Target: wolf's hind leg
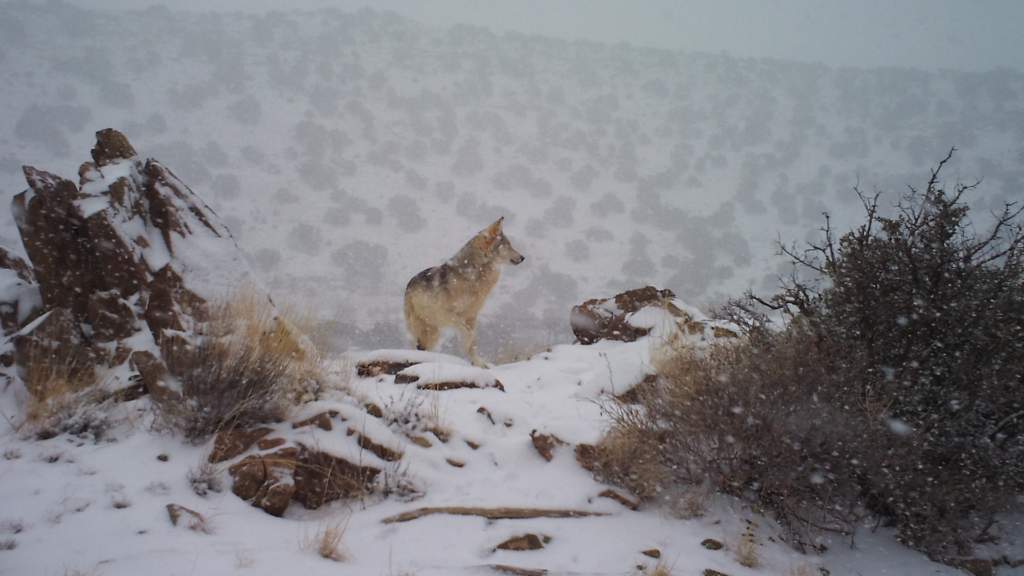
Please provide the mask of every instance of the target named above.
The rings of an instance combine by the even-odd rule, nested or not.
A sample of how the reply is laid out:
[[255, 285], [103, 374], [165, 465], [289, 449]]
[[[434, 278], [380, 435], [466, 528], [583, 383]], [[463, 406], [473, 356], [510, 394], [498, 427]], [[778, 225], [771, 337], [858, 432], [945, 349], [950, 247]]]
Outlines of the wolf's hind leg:
[[406, 311], [407, 330], [411, 334], [413, 339], [412, 343], [418, 350], [431, 350], [437, 344], [441, 333], [439, 328], [432, 325], [422, 319], [412, 310], [411, 306], [407, 306]]
[[440, 329], [428, 324], [424, 324], [421, 333], [416, 338], [416, 346], [418, 350], [432, 350], [436, 345], [439, 340], [441, 333]]

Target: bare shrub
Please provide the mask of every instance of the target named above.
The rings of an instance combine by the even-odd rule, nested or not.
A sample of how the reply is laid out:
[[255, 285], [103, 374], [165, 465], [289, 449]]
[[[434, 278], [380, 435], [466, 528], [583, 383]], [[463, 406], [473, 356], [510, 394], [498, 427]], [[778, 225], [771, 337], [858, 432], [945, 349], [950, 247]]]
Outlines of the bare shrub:
[[205, 496], [212, 492], [219, 493], [223, 488], [223, 483], [221, 477], [221, 469], [217, 466], [208, 462], [204, 458], [197, 467], [190, 468], [187, 474], [187, 478], [194, 492], [200, 496]]
[[659, 383], [637, 394], [638, 404], [619, 407], [612, 430], [597, 444], [601, 463], [598, 476], [632, 490], [643, 499], [662, 492], [686, 494], [686, 488], [708, 484], [717, 491], [738, 496], [775, 512], [784, 526], [790, 529], [794, 544], [811, 542], [820, 530], [851, 531], [859, 518], [855, 487], [845, 481], [862, 473], [867, 462], [854, 457], [858, 446], [874, 444], [883, 450], [881, 424], [866, 427], [835, 405], [845, 372], [836, 372], [816, 354], [807, 333], [795, 330], [790, 333], [764, 333], [738, 343], [718, 344], [703, 352], [681, 347], [657, 360]]
[[[796, 264], [821, 276], [823, 283], [792, 278], [780, 293], [767, 300], [750, 295], [725, 311], [745, 332], [744, 340], [700, 351], [678, 349], [656, 360], [660, 382], [638, 395], [639, 404], [620, 408], [610, 434], [598, 444], [596, 473], [648, 497], [653, 491], [703, 483], [769, 511], [789, 530], [788, 541], [799, 548], [813, 546], [821, 530], [851, 534], [860, 519], [870, 514], [895, 527], [901, 541], [939, 561], [967, 555], [975, 542], [991, 540], [997, 514], [1021, 491], [1024, 474], [1024, 399], [1020, 376], [1024, 371], [1024, 227], [1021, 210], [1008, 205], [987, 232], [976, 236], [961, 198], [973, 187], [958, 185], [949, 195], [939, 186], [937, 168], [923, 193], [913, 189], [902, 197], [891, 219], [878, 215], [877, 197], [863, 197], [868, 223], [836, 240], [826, 222], [824, 241], [803, 251], [783, 248]], [[757, 304], [783, 312], [789, 321], [780, 330], [771, 326]]]
[[180, 380], [184, 402], [155, 398], [165, 420], [173, 427], [193, 439], [204, 438], [220, 430], [283, 420], [292, 401], [304, 397], [323, 380], [323, 369], [317, 351], [292, 323], [282, 316], [269, 299], [250, 292], [240, 292], [220, 304], [210, 306], [209, 319], [193, 344], [167, 337], [162, 346], [162, 353], [170, 372]]

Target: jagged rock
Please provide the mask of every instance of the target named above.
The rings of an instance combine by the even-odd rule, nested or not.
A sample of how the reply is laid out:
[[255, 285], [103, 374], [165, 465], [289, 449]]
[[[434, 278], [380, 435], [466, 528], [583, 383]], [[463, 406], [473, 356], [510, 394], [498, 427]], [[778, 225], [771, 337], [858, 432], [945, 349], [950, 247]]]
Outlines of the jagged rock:
[[636, 510], [640, 506], [638, 502], [615, 490], [609, 489], [604, 489], [598, 496], [613, 499], [631, 510]]
[[130, 360], [133, 367], [138, 372], [147, 391], [156, 400], [163, 402], [182, 402], [180, 391], [173, 386], [173, 381], [169, 377], [169, 371], [163, 361], [150, 351], [136, 351], [131, 354]]
[[618, 340], [631, 342], [649, 333], [650, 328], [638, 328], [628, 324], [628, 316], [645, 307], [652, 306], [663, 307], [676, 297], [670, 290], [659, 290], [651, 286], [628, 291], [611, 298], [595, 299], [588, 300], [582, 304], [573, 308], [570, 315], [570, 325], [578, 341], [583, 344], [591, 344], [603, 339]]
[[544, 546], [539, 536], [531, 533], [513, 537], [497, 545], [495, 549], [519, 551], [542, 549]]
[[[392, 449], [375, 442], [373, 440], [361, 433], [357, 434], [357, 442], [360, 447], [373, 453], [383, 460], [388, 461], [394, 461], [399, 459], [404, 455], [400, 452]], [[354, 428], [348, 428], [347, 433], [350, 436], [357, 433]]]
[[315, 509], [328, 502], [342, 498], [354, 497], [362, 494], [379, 473], [381, 469], [353, 464], [342, 458], [307, 448], [304, 444], [299, 444], [298, 464], [295, 473], [295, 491], [293, 499], [303, 504], [306, 508]]
[[728, 576], [730, 575], [715, 570], [713, 569], [708, 568], [703, 571], [703, 576]]
[[113, 291], [98, 292], [90, 295], [88, 300], [87, 315], [88, 324], [93, 328], [92, 341], [97, 342], [109, 342], [126, 338], [138, 330], [135, 314], [130, 304], [122, 299], [119, 292]]
[[707, 549], [712, 550], [719, 550], [723, 548], [723, 544], [715, 539], [708, 538], [702, 541], [701, 545]]
[[661, 555], [660, 550], [656, 549], [649, 549], [647, 550], [643, 550], [641, 553], [649, 557], [656, 559], [660, 559]]
[[257, 446], [259, 450], [269, 450], [283, 445], [287, 442], [284, 438], [278, 437], [273, 438], [264, 438], [257, 441]]
[[233, 459], [245, 452], [254, 444], [274, 430], [268, 427], [261, 427], [252, 430], [234, 429], [222, 431], [216, 436], [213, 448], [208, 458], [209, 463], [218, 463]]
[[[97, 132], [91, 161], [80, 166], [78, 184], [27, 165], [23, 170], [29, 189], [15, 196], [10, 206], [32, 268], [0, 249], [0, 268], [7, 266], [23, 284], [19, 286], [27, 297], [11, 298], [11, 285], [0, 271], [0, 321], [9, 334], [32, 319], [31, 290], [37, 290], [41, 311], [66, 310], [48, 322], [60, 320], [64, 335], [74, 335], [73, 342], [83, 350], [103, 351], [97, 360], [118, 366], [131, 356], [147, 390], [175, 391], [161, 354], [149, 347], [137, 358], [124, 340], [146, 328], [162, 351], [169, 333], [188, 342], [195, 327], [208, 319], [207, 300], [241, 287], [259, 285], [226, 227], [198, 197], [158, 161], [140, 159], [125, 136], [111, 128]], [[27, 365], [25, 338], [15, 352], [17, 363]], [[101, 344], [119, 341], [116, 352]]]
[[554, 435], [538, 434], [536, 430], [532, 430], [530, 435], [533, 445], [538, 452], [546, 461], [550, 462], [553, 457], [552, 450], [560, 444], [566, 443]]
[[357, 376], [364, 378], [375, 377], [381, 374], [395, 375], [405, 369], [418, 363], [419, 362], [386, 361], [388, 360], [372, 360], [374, 361], [359, 362], [357, 365]]
[[5, 335], [11, 335], [39, 316], [42, 311], [42, 304], [41, 295], [33, 273], [26, 261], [0, 246], [0, 325]]
[[[13, 337], [17, 362], [25, 382], [31, 387], [36, 379], [27, 376], [32, 369], [42, 366], [44, 362], [62, 372], [67, 383], [91, 383], [95, 372], [96, 356], [94, 352], [88, 345], [77, 323], [70, 312], [63, 308], [55, 308]], [[46, 391], [29, 389], [29, 392], [37, 396]]]
[[295, 479], [299, 449], [295, 447], [287, 447], [270, 454], [251, 455], [228, 469], [233, 478], [232, 492], [244, 500], [251, 500], [254, 507], [260, 508], [274, 516], [282, 516], [296, 492], [297, 483]]
[[20, 257], [14, 254], [4, 247], [0, 246], [0, 269], [4, 269], [13, 270], [20, 279], [28, 283], [36, 283], [34, 274], [28, 263]]
[[298, 422], [294, 422], [292, 425], [293, 428], [297, 428], [314, 425], [323, 430], [328, 431], [334, 430], [330, 417], [327, 412], [323, 412], [311, 417]]
[[115, 160], [124, 159], [129, 159], [136, 156], [136, 152], [124, 135], [117, 131], [109, 128], [96, 132], [97, 142], [91, 154], [97, 166], [106, 166]]
[[676, 299], [671, 290], [661, 290], [648, 286], [643, 288], [628, 291], [611, 298], [589, 300], [573, 308], [570, 317], [570, 324], [578, 341], [583, 344], [590, 344], [602, 339], [617, 340], [630, 342], [649, 334], [654, 327], [663, 324], [667, 318], [677, 326], [679, 335], [694, 341], [706, 341], [738, 337], [738, 328], [730, 322], [709, 320], [698, 310]]

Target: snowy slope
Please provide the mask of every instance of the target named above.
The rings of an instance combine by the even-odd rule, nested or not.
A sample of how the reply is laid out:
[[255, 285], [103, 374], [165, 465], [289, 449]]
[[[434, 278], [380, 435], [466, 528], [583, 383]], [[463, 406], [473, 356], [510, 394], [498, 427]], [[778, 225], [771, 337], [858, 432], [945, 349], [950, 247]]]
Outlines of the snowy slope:
[[[679, 575], [697, 575], [708, 567], [733, 576], [822, 574], [819, 565], [835, 576], [862, 574], [958, 574], [900, 546], [883, 530], [873, 534], [868, 526], [858, 535], [855, 550], [846, 542], [823, 537], [826, 553], [804, 557], [779, 542], [779, 531], [770, 520], [728, 499], [711, 499], [703, 517], [681, 520], [668, 509], [653, 504], [634, 511], [599, 493], [607, 489], [576, 463], [572, 447], [579, 442], [595, 442], [608, 421], [605, 411], [613, 392], [622, 392], [649, 371], [649, 339], [630, 343], [560, 346], [522, 362], [498, 366], [489, 371], [505, 389], [419, 390], [415, 384], [395, 384], [394, 376], [356, 377], [355, 362], [371, 358], [396, 360], [411, 356], [407, 351], [387, 351], [338, 357], [332, 369], [338, 390], [294, 411], [293, 420], [330, 408], [346, 420], [329, 432], [308, 426], [294, 431], [286, 421], [276, 431], [341, 454], [353, 443], [345, 428], [352, 428], [405, 455], [389, 468], [366, 451], [361, 462], [385, 467], [394, 482], [410, 488], [387, 497], [334, 503], [310, 512], [294, 502], [283, 518], [272, 517], [233, 496], [225, 467], [219, 470], [224, 490], [201, 497], [191, 489], [187, 474], [208, 456], [211, 445], [193, 446], [172, 435], [153, 430], [147, 398], [112, 409], [113, 428], [99, 440], [64, 435], [44, 441], [26, 440], [8, 427], [0, 435], [4, 457], [0, 462], [0, 541], [9, 549], [0, 551], [0, 574], [186, 575], [191, 574], [498, 574], [485, 566], [496, 564], [548, 570], [548, 574], [622, 575], [657, 562], [641, 552], [659, 549], [662, 562]], [[477, 516], [433, 514], [405, 522], [385, 523], [386, 519], [405, 512], [439, 506], [569, 509], [595, 514], [587, 517], [488, 520]], [[447, 431], [447, 442], [404, 421], [371, 417], [353, 406], [353, 397], [382, 406], [387, 414], [423, 413]], [[319, 557], [307, 544], [318, 532], [339, 522], [348, 526], [340, 546], [348, 559], [339, 563]], [[761, 564], [753, 569], [741, 566], [733, 552], [750, 523]], [[198, 511], [206, 520], [199, 531], [171, 524], [166, 506], [172, 503]], [[494, 550], [500, 542], [527, 533], [551, 537], [543, 549], [526, 551]], [[3, 413], [16, 425], [20, 418], [19, 386], [11, 385], [0, 398]], [[530, 435], [533, 430], [562, 439], [548, 463], [533, 446]], [[462, 359], [435, 355], [430, 358], [440, 372], [466, 366]], [[700, 545], [708, 537], [727, 544], [725, 550], [711, 551]], [[412, 435], [429, 440], [429, 448], [413, 442]]]

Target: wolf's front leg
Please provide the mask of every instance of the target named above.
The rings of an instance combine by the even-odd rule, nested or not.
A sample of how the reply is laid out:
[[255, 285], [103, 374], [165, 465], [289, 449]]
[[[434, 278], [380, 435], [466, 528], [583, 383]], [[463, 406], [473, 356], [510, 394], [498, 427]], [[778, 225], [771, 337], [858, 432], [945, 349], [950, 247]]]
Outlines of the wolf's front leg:
[[489, 367], [486, 363], [482, 362], [478, 357], [476, 348], [475, 321], [473, 322], [468, 322], [461, 326], [457, 326], [456, 330], [460, 333], [461, 337], [460, 347], [463, 355], [469, 359], [474, 366], [485, 368]]

